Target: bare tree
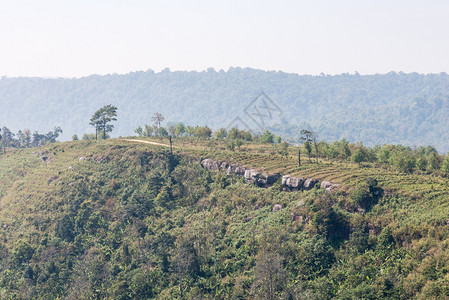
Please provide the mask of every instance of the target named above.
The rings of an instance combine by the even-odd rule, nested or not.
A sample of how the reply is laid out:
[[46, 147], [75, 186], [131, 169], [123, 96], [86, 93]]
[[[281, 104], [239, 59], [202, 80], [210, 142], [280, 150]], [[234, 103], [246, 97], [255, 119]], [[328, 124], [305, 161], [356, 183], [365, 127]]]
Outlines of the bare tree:
[[278, 253], [264, 251], [258, 255], [256, 259], [255, 274], [255, 280], [252, 287], [253, 289], [253, 293], [257, 299], [266, 299], [270, 300], [279, 299], [281, 296], [285, 286], [287, 277], [282, 265], [283, 259]]
[[157, 127], [159, 130], [160, 126], [160, 125], [165, 119], [161, 113], [156, 112], [152, 118], [152, 120], [156, 128]]
[[183, 299], [184, 295], [184, 280], [190, 276], [195, 276], [199, 270], [199, 266], [197, 254], [191, 242], [185, 241], [178, 247], [173, 265], [175, 271], [179, 286], [180, 294], [180, 298]]

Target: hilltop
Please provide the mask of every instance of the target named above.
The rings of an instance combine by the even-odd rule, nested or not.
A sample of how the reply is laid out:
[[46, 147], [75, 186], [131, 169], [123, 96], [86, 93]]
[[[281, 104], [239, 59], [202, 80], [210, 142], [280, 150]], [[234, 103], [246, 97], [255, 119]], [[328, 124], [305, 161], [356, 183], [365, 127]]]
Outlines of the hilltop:
[[157, 73], [150, 70], [145, 72], [135, 72], [123, 75], [116, 74], [100, 76], [96, 75], [80, 78], [1, 78], [0, 83], [0, 103], [4, 109], [0, 109], [0, 123], [16, 132], [25, 128], [45, 132], [59, 125], [63, 130], [62, 138], [68, 141], [73, 134], [81, 135], [94, 130], [89, 125], [89, 118], [98, 108], [111, 103], [118, 107], [118, 119], [114, 136], [129, 136], [137, 126], [149, 123], [154, 112], [161, 112], [167, 121], [183, 122], [187, 125], [208, 125], [214, 129], [230, 126], [239, 117], [245, 124], [238, 122], [242, 129], [260, 130], [261, 121], [246, 114], [245, 110], [260, 93], [264, 92], [277, 107], [276, 118], [264, 121], [265, 127], [296, 142], [301, 129], [310, 128], [319, 133], [320, 140], [330, 141], [345, 138], [353, 142], [362, 141], [367, 145], [382, 144], [433, 145], [441, 152], [449, 151], [448, 141], [449, 111], [449, 76], [444, 73], [439, 74], [395, 73], [368, 75], [350, 74], [313, 76], [264, 71], [246, 68], [231, 68], [227, 71], [210, 69], [203, 72], [172, 72], [168, 69]]
[[[0, 298], [46, 298], [83, 299], [99, 298], [124, 299], [202, 299], [210, 297], [221, 299], [274, 298], [299, 299], [396, 299], [400, 298], [439, 299], [446, 297], [449, 290], [448, 260], [449, 180], [442, 172], [400, 172], [387, 164], [378, 162], [354, 163], [347, 159], [319, 157], [319, 163], [304, 158], [298, 167], [297, 147], [289, 146], [286, 154], [279, 152], [279, 145], [245, 142], [240, 149], [228, 150], [224, 141], [210, 139], [176, 138], [172, 155], [165, 139], [143, 139], [161, 145], [118, 139], [56, 143], [29, 149], [9, 149], [0, 159]], [[200, 165], [206, 159], [217, 160], [264, 172], [330, 181], [342, 185], [336, 192], [326, 192], [318, 184], [309, 191], [284, 191], [280, 180], [266, 188], [246, 183], [243, 177], [229, 176], [224, 172], [207, 170]]]

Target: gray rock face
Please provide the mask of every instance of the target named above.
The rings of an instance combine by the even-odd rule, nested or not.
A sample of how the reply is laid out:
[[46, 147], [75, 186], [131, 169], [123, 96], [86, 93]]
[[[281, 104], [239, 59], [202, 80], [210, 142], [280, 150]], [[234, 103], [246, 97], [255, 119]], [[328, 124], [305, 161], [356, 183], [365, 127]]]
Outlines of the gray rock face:
[[313, 188], [319, 181], [318, 179], [310, 178], [308, 179], [304, 182], [304, 189], [309, 190]]
[[290, 177], [287, 181], [287, 183], [288, 187], [292, 190], [298, 190], [302, 188], [304, 181], [304, 179], [300, 177]]
[[289, 175], [284, 175], [282, 178], [282, 185], [284, 189], [285, 190], [296, 191], [302, 189], [304, 181], [304, 179], [300, 177], [292, 177]]

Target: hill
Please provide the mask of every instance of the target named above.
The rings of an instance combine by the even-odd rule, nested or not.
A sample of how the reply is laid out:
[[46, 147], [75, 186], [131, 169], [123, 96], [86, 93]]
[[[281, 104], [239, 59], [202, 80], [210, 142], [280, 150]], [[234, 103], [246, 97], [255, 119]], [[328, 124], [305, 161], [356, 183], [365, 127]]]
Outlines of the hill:
[[[448, 193], [449, 179], [436, 173], [402, 173], [379, 163], [356, 164], [346, 160], [330, 160], [321, 158], [319, 164], [304, 161], [301, 167], [297, 166], [297, 147], [290, 147], [286, 156], [276, 153], [276, 146], [246, 142], [239, 151], [228, 151], [222, 141], [186, 138], [177, 140], [173, 155], [164, 146], [126, 140], [84, 141], [57, 143], [30, 149], [11, 149], [0, 157], [0, 298], [48, 298], [81, 299], [103, 298], [120, 299], [201, 299], [208, 298], [227, 299], [268, 298], [311, 299], [396, 299], [400, 298], [439, 299], [446, 297], [449, 291], [448, 230]], [[317, 185], [309, 191], [284, 191], [279, 181], [267, 189], [248, 184], [240, 177], [206, 170], [199, 164], [205, 158], [218, 159], [267, 172], [278, 172], [340, 183], [343, 187], [334, 193], [327, 193]], [[164, 145], [165, 140], [153, 140]]]
[[[312, 76], [263, 71], [245, 68], [232, 68], [227, 71], [209, 69], [203, 72], [172, 72], [167, 70], [157, 73], [152, 71], [131, 73], [124, 75], [91, 76], [77, 79], [57, 78], [53, 79], [37, 78], [1, 78], [0, 83], [0, 125], [10, 127], [14, 132], [26, 128], [44, 133], [59, 125], [64, 131], [62, 138], [68, 140], [75, 133], [79, 135], [94, 131], [89, 125], [89, 118], [100, 107], [109, 104], [118, 106], [118, 120], [114, 136], [129, 136], [137, 126], [151, 123], [151, 116], [156, 112], [162, 113], [168, 121], [183, 122], [187, 125], [208, 125], [215, 129], [239, 124], [257, 131], [262, 127], [268, 128], [283, 136], [297, 140], [299, 129], [312, 128], [319, 133], [320, 139], [329, 141], [345, 138], [351, 141], [362, 141], [368, 145], [380, 144], [431, 145], [444, 152], [449, 151], [448, 141], [449, 111], [449, 77], [446, 73], [439, 74], [395, 73], [368, 75], [351, 74]], [[262, 111], [266, 116], [272, 113], [277, 117], [260, 120], [250, 112], [251, 104], [262, 91], [274, 102], [274, 111]], [[240, 122], [232, 123], [239, 117], [245, 125]]]

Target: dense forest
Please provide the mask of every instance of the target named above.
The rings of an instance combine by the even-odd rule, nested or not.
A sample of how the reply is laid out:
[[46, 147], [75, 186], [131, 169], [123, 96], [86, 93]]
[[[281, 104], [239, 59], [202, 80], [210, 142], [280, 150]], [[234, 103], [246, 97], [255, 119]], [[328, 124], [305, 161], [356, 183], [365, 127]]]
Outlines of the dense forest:
[[39, 131], [49, 131], [56, 123], [64, 129], [62, 140], [69, 140], [73, 134], [81, 135], [95, 132], [89, 124], [89, 118], [99, 107], [112, 103], [118, 107], [118, 112], [115, 136], [129, 136], [139, 125], [151, 123], [152, 113], [161, 112], [168, 121], [183, 122], [187, 125], [207, 125], [214, 130], [231, 124], [238, 117], [252, 130], [260, 129], [244, 111], [262, 91], [277, 105], [276, 118], [264, 125], [278, 135], [297, 141], [301, 129], [308, 128], [318, 132], [321, 140], [333, 141], [345, 138], [352, 142], [363, 141], [366, 145], [399, 143], [410, 146], [433, 145], [441, 152], [448, 152], [449, 126], [449, 76], [444, 73], [439, 74], [395, 73], [368, 75], [350, 74], [313, 76], [264, 71], [246, 68], [231, 68], [227, 71], [216, 71], [212, 69], [202, 72], [172, 72], [167, 69], [157, 73], [150, 70], [145, 72], [135, 72], [124, 75], [91, 76], [77, 79], [59, 78], [13, 78], [3, 77], [0, 81], [0, 106], [7, 109], [0, 109], [0, 123], [15, 132], [22, 128], [34, 128]]

